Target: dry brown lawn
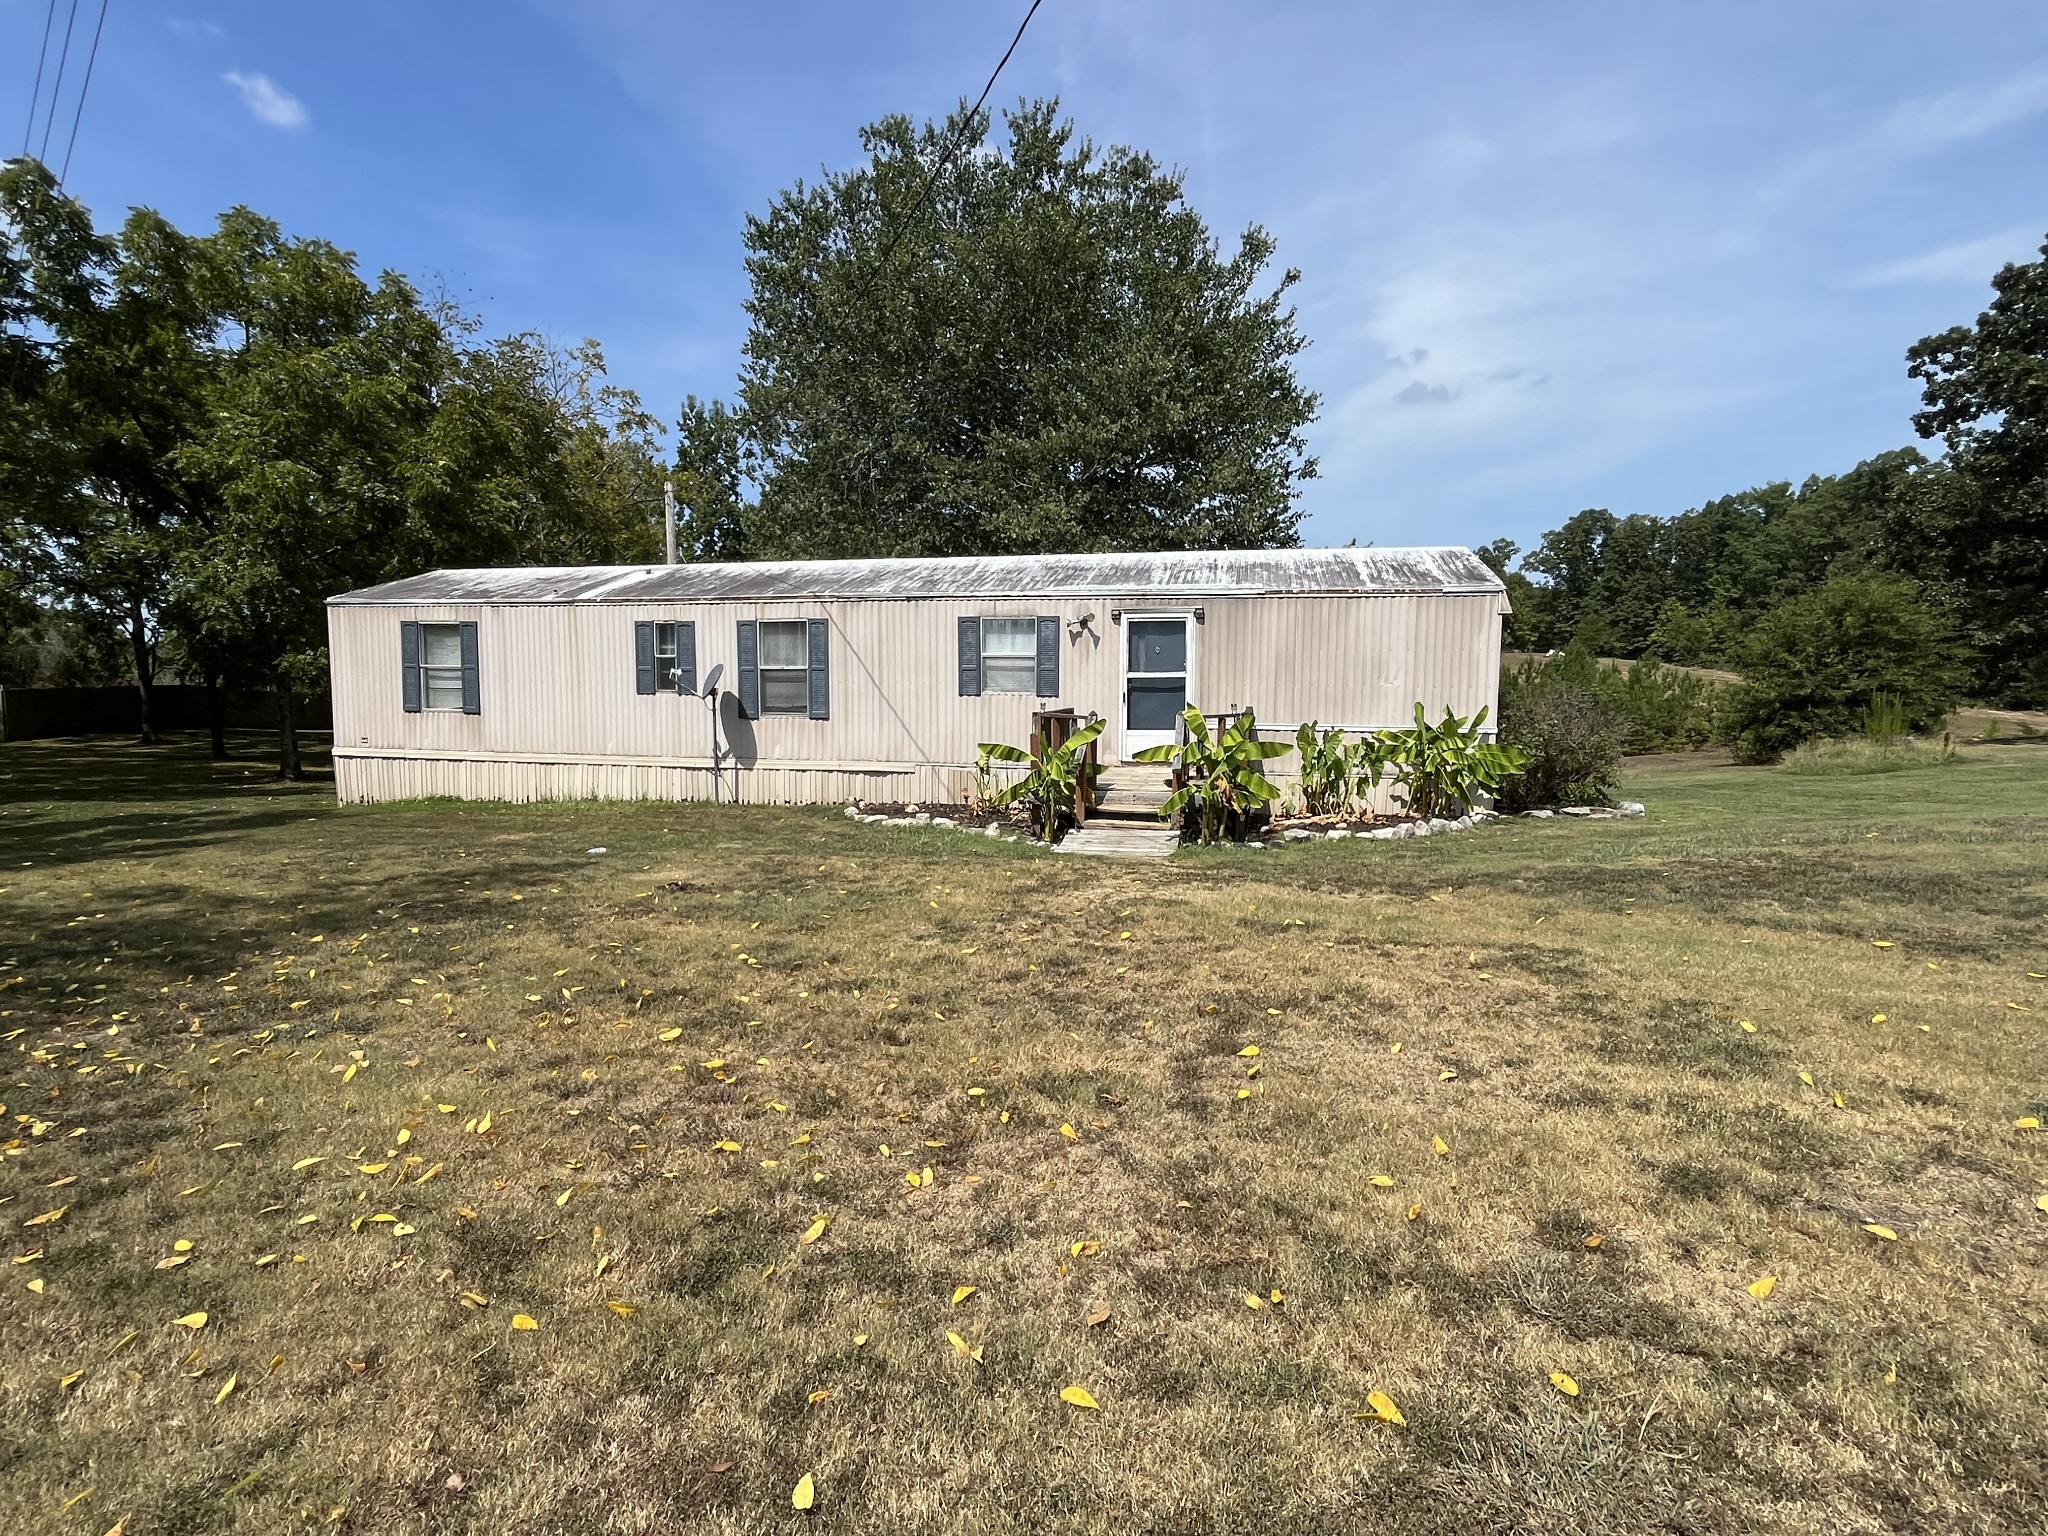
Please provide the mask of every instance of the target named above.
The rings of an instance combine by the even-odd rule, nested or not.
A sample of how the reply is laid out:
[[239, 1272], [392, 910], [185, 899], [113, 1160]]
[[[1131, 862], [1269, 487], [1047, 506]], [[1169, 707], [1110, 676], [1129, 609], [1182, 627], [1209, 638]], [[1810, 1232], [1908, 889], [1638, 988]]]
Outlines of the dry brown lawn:
[[2048, 1115], [2048, 750], [1984, 749], [1951, 768], [1825, 782], [1728, 767], [1639, 773], [1644, 821], [1504, 825], [1456, 839], [1184, 854], [1165, 866], [1080, 861], [947, 833], [858, 827], [829, 812], [602, 805], [350, 809], [194, 753], [72, 743], [0, 747], [0, 1041], [6, 1042], [0, 1531], [142, 1535], [209, 1532], [2040, 1532], [2048, 1512], [2048, 1140], [2022, 1122]]

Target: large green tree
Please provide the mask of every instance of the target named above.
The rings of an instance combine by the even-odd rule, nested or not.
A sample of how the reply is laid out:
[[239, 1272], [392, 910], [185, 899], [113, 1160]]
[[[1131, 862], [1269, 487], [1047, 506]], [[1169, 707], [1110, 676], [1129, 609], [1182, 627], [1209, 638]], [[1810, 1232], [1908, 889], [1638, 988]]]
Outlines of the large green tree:
[[159, 671], [172, 567], [180, 544], [203, 529], [213, 508], [209, 488], [179, 467], [175, 452], [204, 419], [209, 323], [197, 244], [146, 208], [133, 211], [117, 234], [100, 234], [83, 206], [60, 192], [46, 169], [32, 160], [16, 160], [0, 170], [0, 313], [6, 340], [0, 384], [0, 524], [14, 580], [42, 594], [87, 628], [121, 639], [138, 690], [144, 739], [155, 736], [154, 685]]
[[684, 489], [698, 543], [725, 554], [810, 557], [1259, 546], [1298, 542], [1297, 485], [1316, 472], [1301, 435], [1317, 407], [1291, 366], [1306, 343], [1284, 298], [1297, 272], [1266, 281], [1275, 241], [1253, 225], [1227, 255], [1183, 195], [1182, 180], [1142, 153], [1081, 140], [1049, 101], [1008, 112], [1001, 144], [983, 114], [923, 125], [892, 115], [863, 130], [866, 163], [787, 190], [745, 228], [751, 324], [735, 409], [698, 406], [682, 422]]
[[1956, 618], [1976, 657], [1980, 685], [1989, 695], [2009, 702], [2048, 705], [2048, 243], [2037, 261], [2005, 265], [1992, 279], [1995, 298], [1972, 326], [1958, 326], [1922, 340], [1908, 351], [1909, 373], [1923, 385], [1923, 407], [1912, 419], [1921, 436], [1946, 442], [1945, 473], [1930, 476], [1918, 495], [1901, 501], [1889, 530], [1904, 565], [1916, 571], [1941, 606]]
[[207, 236], [186, 236], [145, 210], [109, 236], [31, 160], [0, 172], [0, 555], [0, 621], [23, 627], [39, 610], [123, 636], [146, 707], [163, 648], [187, 674], [272, 689], [278, 698], [283, 772], [298, 775], [297, 701], [326, 686], [325, 598], [435, 565], [650, 560], [659, 548], [660, 457], [655, 424], [631, 393], [609, 384], [595, 344], [562, 350], [528, 334], [480, 343], [473, 323], [444, 305], [428, 304], [396, 273], [365, 281], [350, 254], [322, 241], [289, 238], [270, 220], [236, 208]]

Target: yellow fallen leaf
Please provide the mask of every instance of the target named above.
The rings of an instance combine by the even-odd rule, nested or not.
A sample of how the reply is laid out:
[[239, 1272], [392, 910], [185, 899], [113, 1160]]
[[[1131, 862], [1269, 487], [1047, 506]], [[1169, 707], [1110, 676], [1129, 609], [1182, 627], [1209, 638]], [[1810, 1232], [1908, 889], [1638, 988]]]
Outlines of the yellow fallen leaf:
[[278, 1261], [279, 1255], [273, 1252], [259, 1257], [254, 1262], [254, 1267], [267, 1267], [274, 1264]]
[[302, 1171], [327, 1160], [324, 1156], [310, 1156], [298, 1160], [292, 1166], [292, 1172]]
[[945, 1336], [957, 1355], [980, 1362], [983, 1353], [979, 1347], [971, 1346], [957, 1333], [948, 1330]]
[[743, 1150], [741, 1144], [731, 1140], [722, 1140], [713, 1144], [713, 1150], [735, 1155]]
[[1070, 1123], [1063, 1123], [1060, 1129], [1060, 1133], [1065, 1139], [1076, 1141], [1080, 1139], [1079, 1134]]
[[511, 1327], [518, 1331], [535, 1331], [539, 1329], [540, 1325], [532, 1316], [522, 1313], [515, 1313], [511, 1320]]
[[1099, 1404], [1085, 1387], [1075, 1384], [1062, 1388], [1059, 1395], [1062, 1401], [1078, 1408], [1099, 1411]]
[[1237, 1052], [1237, 1056], [1249, 1058], [1260, 1056], [1260, 1047], [1254, 1044], [1245, 1046]]
[[862, 1347], [867, 1343], [869, 1336], [864, 1333], [858, 1333], [853, 1336], [852, 1343], [853, 1347], [857, 1349]]
[[1883, 1241], [1898, 1241], [1898, 1234], [1887, 1226], [1876, 1223], [1864, 1223], [1862, 1229]]
[[1439, 1081], [1449, 1081], [1458, 1078], [1458, 1073], [1452, 1069], [1445, 1069], [1439, 1072]]
[[205, 1327], [208, 1320], [208, 1314], [204, 1311], [196, 1311], [173, 1320], [173, 1325], [185, 1327], [191, 1330], [196, 1331]]
[[831, 1219], [828, 1215], [818, 1215], [799, 1239], [800, 1244], [805, 1245], [813, 1244], [822, 1237], [830, 1225]]
[[214, 1406], [220, 1406], [233, 1391], [237, 1383], [238, 1377], [236, 1373], [231, 1373], [214, 1398]]
[[660, 1032], [658, 1036], [659, 1041], [668, 1042], [679, 1038], [683, 1032], [680, 1028], [670, 1028]]
[[1405, 1425], [1406, 1420], [1392, 1398], [1383, 1392], [1375, 1389], [1367, 1394], [1369, 1412], [1353, 1416], [1362, 1419], [1375, 1419], [1396, 1425]]
[[1738, 1025], [1744, 1032], [1753, 1034], [1757, 1032], [1757, 1026], [1749, 1020], [1745, 1019], [1738, 1021]]
[[815, 1501], [815, 1484], [812, 1474], [806, 1473], [799, 1480], [791, 1493], [791, 1503], [794, 1510], [807, 1511], [813, 1508]]
[[826, 1401], [831, 1395], [830, 1389], [819, 1389], [811, 1391], [807, 1396], [807, 1402], [812, 1405]]
[[1759, 1300], [1767, 1299], [1774, 1291], [1776, 1282], [1774, 1276], [1766, 1275], [1750, 1283], [1746, 1289], [1751, 1296]]
[[2048, 1192], [2037, 1196], [2036, 1202], [2037, 1208], [2048, 1213]]
[[1393, 1188], [1396, 1182], [1391, 1176], [1383, 1174], [1375, 1174], [1369, 1178], [1369, 1184], [1379, 1188]]
[[1424, 1209], [1422, 1203], [1415, 1203], [1410, 1206], [1407, 1213], [1407, 1220], [1412, 1222], [1418, 1219], [1422, 1214]]
[[80, 1369], [60, 1378], [60, 1390], [67, 1391], [81, 1379], [84, 1373]]
[[1811, 1087], [1815, 1086], [1814, 1080], [1810, 1072], [1805, 1071], [1801, 1071], [1798, 1075], [1801, 1082], [1806, 1086]]
[[977, 1292], [978, 1288], [971, 1285], [963, 1285], [956, 1288], [951, 1297], [951, 1305], [957, 1307]]
[[1871, 1022], [1874, 1024], [1880, 1024], [1887, 1021], [1888, 1016], [1884, 1013], [1880, 1012], [1872, 1015]]
[[1439, 1157], [1449, 1157], [1451, 1149], [1441, 1136], [1433, 1137], [1433, 1149]]
[[1574, 1397], [1578, 1396], [1580, 1391], [1578, 1383], [1567, 1373], [1560, 1371], [1551, 1371], [1548, 1377], [1553, 1386], [1566, 1395]]
[[2040, 1130], [2041, 1124], [2039, 1117], [2030, 1115], [2017, 1118], [2012, 1122], [2015, 1129], [2028, 1130]]
[[1880, 949], [1893, 947], [1893, 941], [1885, 940], [1872, 940], [1873, 947], [1882, 948]]
[[606, 1305], [613, 1313], [622, 1318], [631, 1318], [638, 1310], [636, 1305], [616, 1300], [607, 1300]]
[[1255, 1310], [1260, 1309], [1266, 1305], [1264, 1299], [1253, 1293], [1248, 1292], [1243, 1295], [1244, 1304], [1249, 1308]]
[[57, 1208], [27, 1219], [21, 1224], [25, 1227], [49, 1225], [59, 1221], [66, 1213], [68, 1206]]

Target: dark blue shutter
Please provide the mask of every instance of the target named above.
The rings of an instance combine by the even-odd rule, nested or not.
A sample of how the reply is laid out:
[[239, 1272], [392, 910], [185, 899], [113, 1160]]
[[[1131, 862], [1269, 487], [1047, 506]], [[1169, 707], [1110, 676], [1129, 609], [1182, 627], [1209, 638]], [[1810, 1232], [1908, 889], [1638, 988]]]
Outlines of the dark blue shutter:
[[737, 690], [741, 714], [747, 719], [758, 719], [760, 715], [760, 696], [758, 662], [758, 634], [756, 621], [739, 621], [737, 629], [736, 666], [738, 677]]
[[462, 680], [463, 712], [468, 715], [479, 715], [481, 711], [478, 639], [478, 625], [474, 622], [462, 622], [459, 627]]
[[1036, 695], [1046, 698], [1058, 697], [1059, 689], [1060, 634], [1061, 623], [1057, 616], [1039, 616], [1036, 621]]
[[684, 622], [677, 625], [676, 688], [680, 694], [695, 695], [698, 689], [694, 622]]
[[825, 620], [809, 620], [807, 653], [808, 667], [808, 718], [823, 720], [829, 718], [828, 624]]
[[979, 696], [983, 693], [981, 662], [981, 623], [978, 617], [961, 617], [958, 621], [958, 657], [959, 695], [963, 697]]
[[403, 708], [405, 712], [420, 712], [422, 708], [420, 658], [420, 627], [418, 621], [401, 621], [402, 692]]
[[657, 691], [655, 641], [655, 625], [651, 622], [636, 622], [634, 626], [635, 635], [636, 689], [638, 695], [651, 695]]

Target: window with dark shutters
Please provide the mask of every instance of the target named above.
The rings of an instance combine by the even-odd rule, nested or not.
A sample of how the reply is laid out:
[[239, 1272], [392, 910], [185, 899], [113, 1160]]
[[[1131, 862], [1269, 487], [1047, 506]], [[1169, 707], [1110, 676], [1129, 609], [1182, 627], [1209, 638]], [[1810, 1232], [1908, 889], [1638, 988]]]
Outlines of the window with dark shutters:
[[1036, 694], [1043, 698], [1056, 698], [1059, 693], [1060, 636], [1061, 624], [1057, 616], [1039, 616], [1036, 621]]
[[635, 638], [636, 693], [640, 695], [652, 695], [656, 690], [655, 639], [655, 625], [651, 622], [636, 622], [634, 626]]
[[417, 621], [401, 621], [402, 690], [403, 710], [409, 713], [422, 712], [421, 682], [421, 655], [420, 626]]
[[465, 621], [460, 624], [461, 708], [466, 715], [481, 715], [478, 626], [475, 622]]
[[961, 697], [974, 697], [982, 694], [981, 639], [981, 623], [979, 618], [969, 616], [958, 618], [958, 692]]
[[681, 622], [676, 625], [675, 687], [680, 694], [695, 695], [698, 689], [694, 622]]
[[829, 718], [828, 624], [825, 620], [809, 620], [808, 639], [808, 718], [821, 720]]
[[760, 718], [760, 686], [757, 625], [755, 621], [739, 621], [737, 627], [735, 669], [737, 673], [737, 689], [740, 711], [746, 719]]

